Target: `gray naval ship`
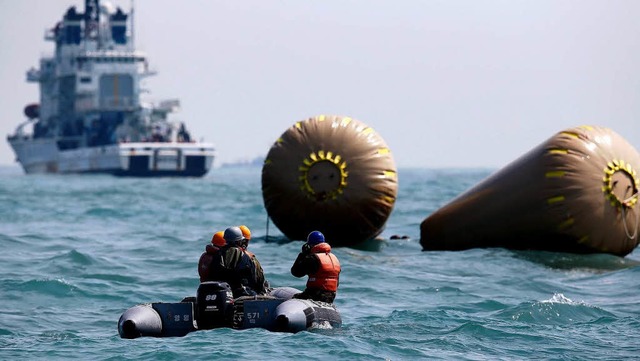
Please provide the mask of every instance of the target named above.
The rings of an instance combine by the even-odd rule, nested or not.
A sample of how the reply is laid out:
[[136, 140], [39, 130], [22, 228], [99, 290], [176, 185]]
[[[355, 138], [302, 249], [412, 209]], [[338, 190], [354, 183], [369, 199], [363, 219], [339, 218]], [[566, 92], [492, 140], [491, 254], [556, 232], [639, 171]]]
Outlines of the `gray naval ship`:
[[85, 0], [84, 13], [78, 12], [74, 6], [68, 8], [61, 21], [45, 33], [45, 40], [55, 42], [55, 54], [40, 59], [39, 69], [33, 68], [27, 71], [27, 81], [39, 84], [40, 100], [23, 108], [26, 120], [7, 138], [26, 174], [43, 173], [106, 173], [122, 176], [205, 176], [212, 166], [215, 155], [214, 144], [195, 141], [183, 123], [174, 120], [169, 116], [180, 108], [179, 100], [167, 100], [156, 103], [145, 102], [141, 98], [141, 80], [155, 74], [149, 67], [145, 54], [135, 49], [133, 33], [133, 8], [127, 13], [107, 2], [100, 4], [99, 0]]

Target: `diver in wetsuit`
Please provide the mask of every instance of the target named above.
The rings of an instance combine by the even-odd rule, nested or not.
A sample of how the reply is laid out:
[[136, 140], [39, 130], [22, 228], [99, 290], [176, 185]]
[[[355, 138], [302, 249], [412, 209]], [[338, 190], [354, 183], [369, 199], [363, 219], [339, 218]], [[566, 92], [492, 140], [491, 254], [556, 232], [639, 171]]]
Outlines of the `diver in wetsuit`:
[[227, 282], [231, 288], [234, 298], [242, 296], [252, 296], [266, 293], [266, 284], [263, 270], [255, 255], [250, 256], [242, 247], [246, 240], [239, 227], [229, 227], [224, 232], [224, 239], [226, 243], [213, 257], [209, 266], [209, 273], [206, 281], [218, 281]]

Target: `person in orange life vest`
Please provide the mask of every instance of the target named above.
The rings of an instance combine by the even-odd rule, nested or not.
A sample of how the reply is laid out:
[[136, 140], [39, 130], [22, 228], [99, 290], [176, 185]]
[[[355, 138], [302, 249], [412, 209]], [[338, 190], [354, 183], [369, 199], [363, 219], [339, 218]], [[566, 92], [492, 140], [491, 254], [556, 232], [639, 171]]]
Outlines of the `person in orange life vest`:
[[331, 251], [331, 246], [326, 242], [323, 234], [318, 231], [313, 231], [308, 235], [306, 243], [302, 246], [302, 250], [297, 257], [291, 269], [292, 275], [299, 278], [308, 275], [309, 277], [304, 291], [293, 296], [294, 298], [305, 299], [310, 299], [323, 302], [332, 303], [335, 299], [339, 283], [339, 276], [341, 269], [340, 264], [337, 258]]
[[200, 278], [200, 282], [204, 282], [209, 280], [210, 276], [209, 277], [210, 271], [209, 266], [214, 256], [220, 249], [226, 245], [226, 241], [224, 239], [224, 231], [219, 231], [214, 234], [209, 245], [208, 243], [205, 248], [205, 252], [201, 255], [198, 264], [198, 271]]

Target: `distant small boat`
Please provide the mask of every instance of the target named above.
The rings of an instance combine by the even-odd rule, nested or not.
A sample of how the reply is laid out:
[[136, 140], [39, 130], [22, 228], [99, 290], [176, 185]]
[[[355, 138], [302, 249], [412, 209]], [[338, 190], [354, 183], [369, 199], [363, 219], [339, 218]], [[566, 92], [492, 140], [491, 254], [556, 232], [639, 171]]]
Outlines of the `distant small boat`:
[[[215, 156], [213, 144], [194, 141], [184, 124], [169, 120], [169, 114], [180, 109], [179, 100], [167, 100], [155, 105], [141, 101], [141, 79], [156, 74], [149, 70], [147, 57], [133, 47], [133, 28], [128, 32], [127, 26], [129, 15], [107, 2], [100, 5], [98, 0], [85, 0], [85, 13], [77, 13], [75, 6], [69, 8], [59, 23], [45, 34], [45, 40], [55, 41], [55, 55], [41, 58], [39, 69], [32, 68], [27, 73], [27, 81], [38, 83], [40, 88], [40, 103], [28, 104], [23, 111], [27, 118], [7, 139], [16, 154], [17, 160], [27, 174], [38, 173], [106, 173], [122, 176], [204, 176], [211, 168]], [[33, 131], [25, 130], [28, 125]]]
[[341, 315], [333, 304], [292, 298], [299, 290], [289, 287], [274, 288], [268, 295], [239, 297], [234, 300], [229, 284], [222, 282], [209, 281], [200, 284], [196, 297], [188, 297], [177, 303], [150, 303], [133, 306], [123, 313], [118, 322], [118, 329], [120, 337], [130, 339], [141, 337], [180, 337], [195, 331], [226, 327], [236, 329], [263, 328], [271, 331], [295, 333], [316, 328], [336, 328], [342, 325]]

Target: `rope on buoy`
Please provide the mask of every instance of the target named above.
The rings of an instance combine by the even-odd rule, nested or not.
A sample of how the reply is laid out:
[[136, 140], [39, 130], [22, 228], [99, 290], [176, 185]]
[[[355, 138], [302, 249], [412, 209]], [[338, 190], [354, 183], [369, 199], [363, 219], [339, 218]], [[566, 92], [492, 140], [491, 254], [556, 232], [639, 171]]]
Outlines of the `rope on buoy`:
[[266, 229], [265, 242], [268, 243], [269, 237], [269, 217], [267, 214], [266, 223]]
[[[625, 231], [626, 234], [628, 238], [632, 240], [636, 238], [638, 234], [638, 229], [640, 221], [640, 212], [636, 211], [635, 210], [636, 216], [636, 220], [633, 234], [630, 234], [627, 224], [627, 219], [626, 214], [627, 216], [626, 208], [624, 207], [623, 206], [622, 211], [623, 223]], [[626, 199], [625, 202], [626, 203], [635, 197], [637, 200], [638, 194], [639, 193], [637, 193], [632, 196]], [[635, 209], [631, 207], [630, 207], [629, 208], [633, 210]]]

